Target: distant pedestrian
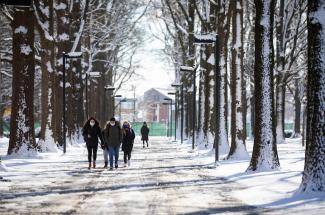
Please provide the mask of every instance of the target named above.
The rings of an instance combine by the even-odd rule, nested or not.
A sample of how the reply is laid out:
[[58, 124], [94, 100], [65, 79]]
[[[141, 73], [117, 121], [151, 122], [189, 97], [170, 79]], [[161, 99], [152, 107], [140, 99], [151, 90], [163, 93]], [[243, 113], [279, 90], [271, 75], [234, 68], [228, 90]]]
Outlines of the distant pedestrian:
[[98, 144], [99, 143], [98, 138], [100, 139], [102, 146], [104, 143], [104, 141], [101, 134], [101, 130], [98, 121], [93, 117], [92, 117], [88, 119], [83, 127], [82, 134], [86, 143], [86, 145], [88, 153], [88, 160], [89, 164], [88, 169], [92, 168], [91, 167], [91, 166], [92, 156], [93, 158], [93, 168], [96, 168], [96, 160], [97, 156]]
[[126, 167], [126, 165], [130, 166], [131, 152], [132, 152], [135, 136], [134, 130], [133, 130], [128, 122], [124, 122], [123, 124], [122, 135], [122, 150], [124, 153], [124, 167]]
[[146, 122], [143, 122], [143, 125], [141, 129], [141, 133], [142, 137], [141, 139], [143, 142], [143, 148], [145, 148], [145, 143], [146, 141], [147, 147], [149, 147], [148, 142], [149, 131], [150, 131], [148, 127]]
[[[121, 129], [120, 124], [116, 121], [114, 117], [112, 117], [106, 127], [103, 132], [103, 137], [107, 146], [108, 150], [110, 166], [110, 170], [113, 170], [113, 163], [115, 160], [115, 168], [118, 168], [119, 150], [121, 144], [122, 138]], [[107, 160], [107, 159], [108, 158], [104, 159]]]

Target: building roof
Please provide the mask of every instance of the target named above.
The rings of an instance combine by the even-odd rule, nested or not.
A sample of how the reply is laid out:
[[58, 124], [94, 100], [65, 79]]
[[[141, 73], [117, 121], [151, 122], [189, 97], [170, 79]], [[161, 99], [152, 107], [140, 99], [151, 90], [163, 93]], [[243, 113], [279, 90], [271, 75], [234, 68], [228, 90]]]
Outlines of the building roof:
[[165, 91], [159, 90], [155, 88], [152, 88], [148, 90], [144, 93], [143, 100], [146, 102], [164, 102], [164, 98], [172, 99], [172, 98], [168, 96], [167, 91]]

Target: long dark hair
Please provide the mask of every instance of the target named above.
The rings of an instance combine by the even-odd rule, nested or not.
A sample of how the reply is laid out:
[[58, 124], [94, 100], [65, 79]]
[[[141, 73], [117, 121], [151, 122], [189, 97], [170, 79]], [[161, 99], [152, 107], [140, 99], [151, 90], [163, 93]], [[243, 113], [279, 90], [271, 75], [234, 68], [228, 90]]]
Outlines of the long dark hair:
[[94, 117], [90, 117], [84, 124], [83, 128], [86, 129], [84, 128], [90, 127], [90, 121], [93, 120], [95, 121], [95, 126], [98, 126], [99, 128], [99, 123]]

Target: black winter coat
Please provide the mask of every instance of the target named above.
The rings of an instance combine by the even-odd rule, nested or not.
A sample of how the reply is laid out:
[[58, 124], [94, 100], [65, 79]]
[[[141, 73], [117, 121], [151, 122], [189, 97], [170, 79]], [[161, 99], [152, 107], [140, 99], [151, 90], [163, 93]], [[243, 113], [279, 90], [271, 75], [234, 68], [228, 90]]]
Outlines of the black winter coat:
[[98, 144], [98, 137], [103, 145], [104, 142], [102, 138], [101, 131], [100, 127], [96, 124], [92, 127], [91, 128], [90, 124], [86, 124], [83, 129], [83, 130], [82, 134], [86, 143], [87, 147], [96, 147]]
[[129, 130], [125, 130], [125, 132], [123, 132], [122, 141], [122, 150], [127, 153], [131, 152], [133, 148], [134, 138], [135, 140], [135, 134], [132, 128]]
[[105, 146], [108, 147], [120, 147], [122, 140], [122, 133], [120, 125], [117, 123], [113, 126], [112, 126], [108, 123], [106, 127], [103, 131], [102, 134], [105, 142]]
[[149, 132], [149, 128], [146, 126], [142, 126], [141, 131], [142, 138], [140, 139], [143, 141], [148, 141]]

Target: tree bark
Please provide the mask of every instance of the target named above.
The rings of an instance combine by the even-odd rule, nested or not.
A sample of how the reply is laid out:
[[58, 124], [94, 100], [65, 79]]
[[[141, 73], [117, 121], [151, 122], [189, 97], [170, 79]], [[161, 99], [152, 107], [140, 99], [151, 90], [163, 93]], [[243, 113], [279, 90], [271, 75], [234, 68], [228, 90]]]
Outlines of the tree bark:
[[248, 156], [245, 146], [245, 140], [243, 120], [243, 106], [242, 101], [243, 79], [243, 30], [242, 32], [243, 24], [243, 9], [242, 0], [236, 0], [236, 4], [232, 4], [233, 8], [229, 8], [232, 10], [232, 55], [231, 78], [231, 82], [230, 86], [231, 94], [231, 145], [229, 153], [227, 159], [247, 158]]
[[[228, 40], [229, 34], [229, 27], [228, 23], [231, 20], [226, 20], [226, 2], [227, 1], [223, 0], [218, 2], [218, 7], [217, 9], [218, 13], [217, 17], [218, 17], [217, 27], [218, 37], [218, 41], [220, 49], [220, 59], [219, 63], [220, 71], [220, 83], [215, 83], [218, 84], [220, 94], [218, 95], [220, 103], [216, 105], [218, 105], [217, 111], [219, 111], [218, 116], [218, 121], [214, 123], [219, 124], [217, 134], [218, 141], [220, 149], [220, 152], [228, 152], [229, 148], [228, 140], [227, 123], [227, 107], [228, 109], [227, 100], [227, 86], [226, 82], [227, 78], [227, 61], [228, 49], [226, 44]], [[231, 0], [230, 4], [234, 2]]]
[[[54, 127], [53, 132], [55, 141], [59, 143], [60, 145], [63, 144], [63, 130], [62, 126], [63, 120], [62, 104], [63, 97], [67, 97], [68, 91], [66, 91], [66, 95], [63, 95], [62, 88], [63, 84], [62, 80], [63, 62], [62, 52], [69, 52], [71, 47], [69, 34], [70, 24], [70, 19], [68, 9], [69, 11], [68, 4], [68, 0], [56, 0], [56, 5], [61, 7], [56, 7], [57, 33], [57, 41], [56, 45], [57, 51], [57, 58], [55, 79], [53, 84], [56, 86], [53, 93], [55, 94], [54, 101], [54, 106], [53, 117], [52, 122], [54, 122]], [[66, 70], [66, 74], [71, 73], [67, 64]]]
[[256, 11], [255, 32], [255, 70], [254, 74], [255, 86], [255, 128], [254, 126], [255, 132], [254, 143], [252, 156], [248, 171], [261, 171], [278, 169], [280, 165], [278, 157], [275, 135], [275, 128], [273, 104], [274, 100], [273, 93], [273, 42], [273, 25], [275, 2], [274, 0], [255, 0]]
[[294, 130], [294, 134], [291, 136], [294, 138], [300, 137], [301, 135], [301, 103], [300, 96], [299, 83], [299, 79], [296, 79], [295, 82], [295, 92], [294, 96], [295, 106], [295, 117]]
[[[0, 137], [3, 137], [3, 132], [4, 132], [3, 127], [4, 123], [3, 122], [4, 106], [5, 108], [4, 104], [2, 92], [2, 86], [0, 86]], [[3, 76], [1, 72], [0, 74], [0, 83], [3, 83], [2, 76]], [[1, 69], [1, 53], [0, 55], [0, 71]]]
[[[54, 144], [53, 129], [53, 125], [52, 118], [54, 103], [54, 96], [53, 92], [55, 87], [54, 88], [53, 83], [55, 76], [55, 70], [54, 72], [55, 64], [55, 56], [53, 36], [54, 30], [54, 9], [53, 0], [48, 1], [42, 1], [42, 7], [44, 8], [48, 7], [49, 14], [44, 14], [42, 10], [40, 10], [40, 4], [35, 4], [36, 9], [35, 13], [38, 14], [38, 21], [37, 25], [40, 36], [40, 41], [42, 49], [40, 53], [41, 57], [41, 68], [42, 72], [41, 85], [41, 128], [40, 139], [39, 143], [42, 150], [49, 151], [48, 144]], [[44, 23], [48, 23], [48, 28], [45, 27]]]
[[302, 192], [325, 192], [325, 177], [324, 173], [325, 165], [325, 137], [324, 139], [325, 131], [325, 64], [324, 60], [325, 46], [325, 24], [323, 15], [325, 12], [325, 0], [308, 0], [308, 16], [307, 20], [308, 32], [308, 58], [307, 89], [307, 140], [305, 156], [305, 163], [300, 190]]
[[17, 153], [17, 154], [21, 153], [25, 155], [25, 153], [35, 153], [36, 151], [37, 145], [35, 141], [33, 104], [34, 98], [34, 76], [35, 72], [34, 43], [34, 15], [30, 8], [22, 8], [16, 7], [14, 10], [14, 19], [12, 23], [13, 33], [13, 75], [12, 90], [13, 88], [12, 97], [12, 111], [10, 123], [10, 137], [8, 150], [8, 154]]

